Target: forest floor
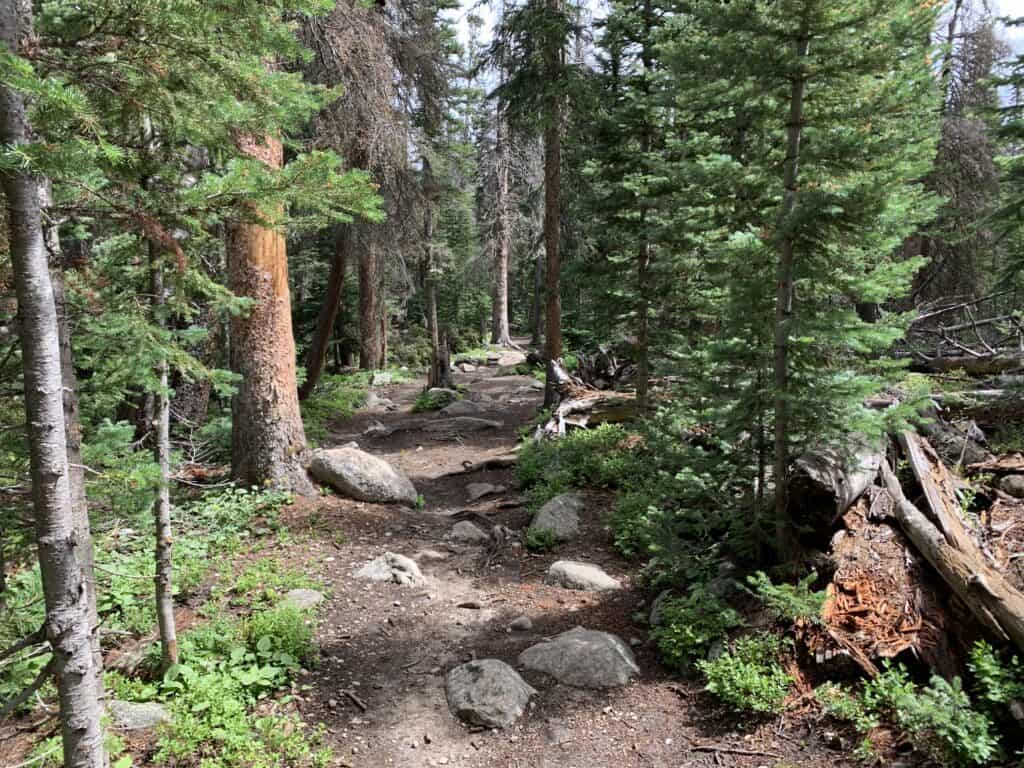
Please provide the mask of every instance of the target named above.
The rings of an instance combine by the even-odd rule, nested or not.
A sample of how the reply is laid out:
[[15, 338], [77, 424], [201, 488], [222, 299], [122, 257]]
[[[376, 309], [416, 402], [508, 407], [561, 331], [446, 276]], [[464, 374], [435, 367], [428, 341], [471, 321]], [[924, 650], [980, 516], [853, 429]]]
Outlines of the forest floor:
[[[320, 665], [298, 682], [308, 687], [295, 698], [296, 712], [310, 725], [322, 724], [341, 765], [356, 767], [501, 766], [528, 768], [631, 766], [833, 766], [843, 755], [824, 746], [807, 714], [737, 722], [695, 683], [683, 681], [663, 668], [636, 614], [645, 615], [650, 597], [634, 582], [634, 566], [617, 556], [603, 519], [612, 499], [601, 493], [588, 494], [579, 538], [549, 553], [535, 554], [516, 544], [495, 548], [458, 544], [448, 539], [452, 514], [468, 508], [515, 531], [530, 523], [524, 501], [516, 495], [511, 469], [452, 475], [467, 463], [510, 452], [519, 442], [519, 431], [534, 418], [543, 397], [531, 377], [494, 375], [493, 367], [456, 378], [486, 410], [480, 416], [501, 421], [503, 426], [455, 440], [411, 428], [375, 440], [362, 434], [376, 420], [391, 428], [414, 426], [425, 417], [410, 410], [423, 382], [378, 389], [399, 407], [392, 412], [364, 412], [334, 427], [331, 444], [352, 442], [403, 469], [425, 499], [423, 509], [365, 504], [333, 496], [294, 505], [283, 520], [299, 537], [280, 556], [321, 581], [330, 595], [319, 611]], [[445, 700], [445, 673], [472, 658], [498, 658], [512, 664], [524, 648], [576, 626], [612, 632], [634, 645], [641, 674], [632, 684], [607, 691], [581, 690], [525, 675], [538, 692], [524, 718], [505, 731], [471, 730], [452, 717]], [[621, 591], [599, 593], [574, 591], [544, 584], [547, 567], [560, 558], [597, 564], [624, 584]], [[353, 580], [354, 569], [388, 551], [416, 558], [430, 584], [418, 588]], [[468, 504], [466, 486], [473, 481], [506, 487], [506, 491]], [[533, 621], [530, 632], [510, 631], [510, 621], [525, 614]]]

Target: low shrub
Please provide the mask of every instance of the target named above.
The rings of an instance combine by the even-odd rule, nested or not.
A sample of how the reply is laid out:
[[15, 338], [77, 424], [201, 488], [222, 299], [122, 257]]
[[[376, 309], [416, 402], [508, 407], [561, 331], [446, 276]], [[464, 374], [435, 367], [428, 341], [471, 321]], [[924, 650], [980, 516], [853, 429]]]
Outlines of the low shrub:
[[544, 552], [552, 550], [556, 547], [558, 543], [557, 538], [554, 532], [548, 529], [538, 528], [531, 528], [527, 530], [524, 543], [526, 548], [533, 552]]
[[433, 388], [425, 390], [418, 395], [413, 405], [412, 412], [416, 413], [434, 411], [440, 410], [455, 401], [461, 399], [461, 395], [451, 390]]
[[249, 646], [260, 654], [271, 652], [284, 655], [295, 661], [309, 662], [314, 654], [313, 631], [308, 620], [310, 614], [293, 606], [283, 605], [253, 614], [244, 624], [244, 636]]
[[307, 439], [314, 445], [322, 443], [328, 437], [328, 426], [331, 422], [350, 418], [366, 399], [369, 389], [370, 376], [366, 371], [342, 375], [326, 375], [321, 378], [314, 391], [301, 405], [302, 417]]
[[781, 641], [773, 635], [759, 634], [738, 638], [730, 650], [711, 660], [698, 661], [698, 666], [707, 678], [706, 689], [735, 711], [768, 714], [780, 712], [792, 681], [779, 662]]
[[825, 591], [813, 591], [810, 586], [818, 579], [817, 573], [813, 572], [795, 584], [774, 584], [764, 572], [759, 571], [747, 578], [752, 592], [777, 621], [794, 622], [801, 620], [821, 624], [821, 615], [827, 595]]
[[651, 636], [656, 644], [663, 663], [672, 668], [683, 671], [690, 671], [698, 661], [704, 659], [713, 642], [726, 640], [729, 632], [743, 624], [740, 615], [721, 598], [707, 591], [699, 584], [691, 589], [685, 597], [665, 599], [660, 609], [660, 624], [652, 629]]

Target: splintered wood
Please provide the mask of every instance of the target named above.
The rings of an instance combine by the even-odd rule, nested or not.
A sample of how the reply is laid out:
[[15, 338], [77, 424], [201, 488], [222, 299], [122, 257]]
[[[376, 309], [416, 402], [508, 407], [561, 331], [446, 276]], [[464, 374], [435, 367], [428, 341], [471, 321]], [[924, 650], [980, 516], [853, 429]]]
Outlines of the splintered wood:
[[863, 497], [843, 515], [844, 528], [832, 540], [832, 554], [837, 567], [831, 583], [827, 587], [828, 599], [823, 613], [824, 627], [809, 626], [804, 629], [804, 646], [818, 664], [834, 664], [844, 657], [872, 677], [879, 672], [874, 660], [892, 658], [908, 650], [939, 670], [950, 665], [946, 641], [945, 618], [947, 614], [940, 584], [933, 577], [929, 567], [916, 556], [902, 533], [882, 520], [887, 516], [888, 495], [878, 489], [872, 489], [870, 495]]

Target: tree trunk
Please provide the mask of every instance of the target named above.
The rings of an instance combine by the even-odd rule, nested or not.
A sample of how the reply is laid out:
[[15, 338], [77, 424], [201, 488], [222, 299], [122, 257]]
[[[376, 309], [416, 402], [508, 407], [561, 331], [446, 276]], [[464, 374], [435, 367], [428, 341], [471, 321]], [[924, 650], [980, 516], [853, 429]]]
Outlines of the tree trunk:
[[[36, 178], [24, 171], [7, 170], [0, 176], [7, 205], [9, 248], [19, 310], [27, 429], [29, 439], [36, 538], [46, 609], [45, 631], [53, 650], [52, 664], [57, 680], [65, 768], [104, 768], [106, 761], [101, 724], [101, 710], [87, 599], [69, 481], [58, 322], [43, 233]], [[15, 148], [30, 141], [26, 107], [20, 94], [0, 84], [0, 141]], [[14, 0], [0, 0], [0, 44], [15, 56], [21, 34], [30, 32], [31, 15]]]
[[828, 514], [824, 522], [830, 525], [845, 513], [875, 481], [885, 454], [885, 447], [879, 440], [871, 441], [860, 435], [851, 435], [846, 444], [824, 448], [800, 456], [793, 463], [789, 485], [790, 516], [802, 520], [810, 520], [813, 528], [821, 528], [823, 514]]
[[329, 275], [326, 293], [319, 310], [316, 329], [307, 354], [306, 363], [306, 379], [299, 391], [299, 400], [305, 400], [315, 389], [323, 369], [325, 358], [335, 325], [343, 294], [346, 269], [351, 246], [351, 232], [348, 227], [341, 226], [336, 233], [331, 269]]
[[496, 144], [497, 170], [495, 245], [492, 308], [492, 343], [505, 347], [512, 346], [509, 325], [509, 267], [511, 243], [511, 215], [509, 201], [509, 183], [510, 167], [508, 127], [499, 103], [497, 115]]
[[[58, 330], [62, 384], [62, 397], [69, 484], [75, 532], [86, 595], [88, 623], [94, 660], [94, 682], [100, 701], [104, 699], [103, 678], [103, 656], [100, 642], [99, 619], [96, 604], [96, 586], [93, 547], [85, 488], [85, 470], [82, 455], [82, 435], [78, 395], [78, 385], [71, 342], [71, 332], [65, 293], [63, 254], [56, 222], [49, 220], [44, 224], [43, 235], [48, 258]], [[52, 204], [50, 185], [47, 180], [38, 180], [39, 205], [44, 213]]]
[[[781, 238], [777, 277], [777, 291], [774, 336], [774, 463], [776, 542], [783, 559], [792, 552], [792, 531], [788, 516], [788, 446], [789, 412], [788, 341], [793, 315], [794, 244], [792, 236], [787, 233]], [[779, 226], [784, 232], [796, 208], [805, 79], [804, 71], [799, 68], [791, 86], [786, 154], [784, 165], [784, 195], [781, 209]], [[801, 69], [808, 52], [808, 39], [804, 35], [796, 43], [797, 66]]]
[[[158, 392], [153, 393], [154, 413], [153, 419], [154, 441], [154, 459], [159, 468], [160, 480], [154, 507], [155, 541], [155, 601], [161, 649], [161, 670], [165, 671], [178, 662], [178, 649], [173, 600], [173, 573], [170, 486], [170, 412], [168, 363], [165, 357], [157, 363]], [[150, 245], [150, 263], [152, 284], [153, 322], [159, 327], [164, 327], [165, 286], [161, 255], [154, 245]]]
[[[639, 241], [636, 264], [637, 274], [637, 311], [638, 315], [637, 338], [637, 381], [636, 385], [637, 409], [642, 414], [646, 412], [648, 405], [648, 392], [650, 376], [649, 353], [649, 326], [648, 273], [651, 256], [651, 245], [646, 231], [647, 217], [647, 206], [641, 203], [639, 214]], [[654, 22], [650, 0], [644, 0], [642, 17], [645, 31], [641, 55], [644, 71], [641, 89], [645, 104], [649, 99], [649, 85], [653, 64], [653, 53], [651, 45], [653, 35], [652, 28]], [[653, 145], [651, 125], [649, 119], [645, 118], [642, 129], [641, 142], [641, 163], [645, 166]]]
[[383, 340], [381, 330], [381, 320], [382, 312], [380, 290], [381, 268], [375, 233], [371, 226], [367, 230], [367, 236], [360, 253], [358, 274], [359, 278], [360, 350], [360, 368], [364, 370], [377, 370], [382, 367], [383, 349]]
[[542, 251], [538, 249], [535, 255], [534, 264], [534, 278], [532, 312], [531, 345], [539, 347], [542, 342], [544, 319], [543, 290], [544, 283], [543, 279], [544, 263]]
[[[239, 390], [233, 401], [232, 462], [234, 476], [243, 482], [260, 486], [267, 484], [288, 489], [299, 494], [312, 494], [314, 490], [303, 466], [306, 443], [298, 402], [295, 371], [295, 346], [291, 321], [286, 242], [282, 233], [258, 223], [237, 223], [229, 227], [227, 244], [229, 288], [237, 295], [251, 298], [254, 303], [248, 315], [231, 319], [231, 369], [240, 375]], [[238, 141], [242, 152], [275, 168], [281, 168], [283, 156], [281, 142], [273, 138], [244, 137]]]
[[[555, 404], [557, 396], [554, 366], [562, 354], [560, 278], [560, 255], [561, 117], [561, 95], [555, 90], [564, 58], [563, 43], [549, 31], [544, 53], [547, 72], [546, 121], [544, 132], [544, 161], [545, 205], [543, 227], [546, 258], [546, 325], [545, 354], [547, 367], [544, 404], [547, 408]], [[546, 0], [548, 10], [553, 14], [561, 13], [561, 0]]]

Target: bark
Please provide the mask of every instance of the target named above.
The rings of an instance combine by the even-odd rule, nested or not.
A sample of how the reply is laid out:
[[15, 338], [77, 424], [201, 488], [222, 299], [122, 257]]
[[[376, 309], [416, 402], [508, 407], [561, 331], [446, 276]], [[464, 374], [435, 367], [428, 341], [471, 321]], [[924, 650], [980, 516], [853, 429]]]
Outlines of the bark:
[[493, 294], [492, 299], [492, 343], [505, 347], [512, 346], [509, 325], [509, 267], [511, 244], [511, 216], [509, 195], [510, 155], [508, 127], [499, 104], [496, 134], [497, 170], [496, 211]]
[[[168, 361], [161, 358], [156, 367], [159, 389], [154, 394], [153, 447], [154, 459], [159, 468], [160, 480], [154, 506], [155, 544], [155, 601], [161, 649], [161, 670], [165, 671], [178, 662], [178, 649], [173, 599], [173, 574], [170, 484], [170, 413]], [[150, 250], [154, 322], [159, 328], [164, 326], [163, 309], [165, 302], [165, 291], [163, 269], [159, 252], [151, 245]]]
[[336, 234], [333, 257], [325, 296], [319, 310], [316, 329], [306, 357], [306, 379], [299, 391], [299, 400], [305, 400], [315, 389], [320, 377], [341, 304], [347, 265], [352, 243], [351, 232], [347, 227], [341, 227]]
[[[644, 413], [648, 406], [648, 391], [650, 375], [649, 356], [649, 320], [648, 277], [651, 255], [651, 247], [646, 234], [647, 210], [646, 205], [641, 205], [639, 214], [640, 238], [636, 260], [638, 313], [637, 340], [637, 379], [636, 386], [637, 408], [640, 413]], [[652, 71], [653, 55], [651, 44], [653, 20], [650, 0], [645, 0], [643, 7], [643, 17], [645, 32], [641, 55], [645, 76], [641, 86], [642, 94], [645, 99], [649, 96], [649, 84], [646, 76]], [[651, 126], [646, 120], [642, 128], [641, 143], [642, 163], [646, 164], [646, 157], [652, 148]]]
[[[777, 288], [774, 339], [774, 461], [776, 542], [780, 553], [785, 557], [792, 552], [792, 533], [788, 515], [788, 446], [789, 412], [788, 341], [793, 315], [794, 242], [792, 236], [787, 233], [781, 238], [777, 277]], [[785, 232], [797, 204], [799, 166], [805, 80], [803, 69], [799, 69], [791, 85], [783, 184], [784, 192], [780, 215], [780, 226]], [[795, 44], [799, 68], [808, 54], [808, 39], [804, 35]]]
[[793, 462], [789, 485], [789, 514], [802, 519], [809, 517], [820, 517], [822, 510], [831, 509], [830, 524], [845, 513], [874, 483], [885, 454], [884, 445], [878, 441], [870, 442], [859, 436], [852, 436], [847, 444], [823, 449], [802, 455]]
[[450, 389], [455, 389], [452, 377], [449, 346], [447, 334], [440, 332], [437, 309], [437, 295], [433, 245], [435, 218], [435, 207], [439, 192], [434, 179], [430, 161], [426, 156], [423, 160], [425, 205], [423, 271], [427, 323], [431, 346], [431, 363], [428, 375], [428, 386]]
[[360, 253], [358, 274], [359, 278], [360, 353], [360, 368], [364, 370], [377, 370], [383, 367], [383, 337], [381, 323], [383, 313], [380, 287], [381, 277], [381, 266], [375, 234], [372, 230], [368, 230], [366, 241]]
[[[240, 375], [239, 389], [233, 400], [232, 465], [234, 476], [241, 481], [261, 487], [268, 484], [306, 495], [315, 492], [303, 466], [306, 443], [299, 407], [295, 371], [295, 347], [291, 319], [286, 243], [283, 234], [258, 222], [234, 223], [229, 227], [227, 245], [229, 287], [235, 294], [253, 299], [252, 309], [246, 316], [234, 317], [231, 322], [231, 369]], [[275, 168], [281, 167], [283, 156], [281, 142], [273, 138], [242, 137], [238, 142], [241, 151]]]
[[539, 347], [542, 341], [544, 321], [543, 296], [544, 276], [544, 260], [541, 252], [538, 248], [534, 261], [534, 279], [532, 312], [531, 345]]
[[[100, 642], [99, 619], [96, 604], [96, 585], [94, 563], [94, 549], [90, 526], [85, 488], [85, 472], [82, 454], [82, 433], [79, 408], [77, 375], [75, 370], [70, 328], [65, 291], [63, 253], [56, 222], [48, 219], [44, 223], [43, 235], [48, 257], [58, 331], [62, 385], [62, 398], [70, 496], [87, 604], [88, 624], [94, 661], [95, 686], [101, 702], [104, 698], [103, 679], [103, 656]], [[38, 190], [41, 213], [45, 214], [52, 203], [49, 181], [39, 179]]]
[[969, 375], [976, 376], [988, 376], [1016, 370], [1024, 369], [1024, 356], [1019, 353], [1004, 353], [992, 355], [939, 357], [914, 363], [912, 368], [929, 372], [940, 373], [962, 370]]
[[[930, 519], [907, 499], [888, 463], [883, 463], [881, 470], [886, 489], [894, 501], [894, 513], [903, 530], [916, 547], [980, 623], [1002, 639], [1012, 640], [1020, 649], [1024, 649], [1024, 594], [1013, 587], [987, 562], [983, 552], [968, 538], [961, 535], [962, 525], [952, 516], [959, 513], [959, 507], [937, 511], [929, 499], [931, 512], [940, 514], [936, 520]], [[954, 521], [951, 530], [943, 527]]]
[[[36, 539], [46, 607], [46, 635], [53, 649], [53, 665], [57, 683], [65, 767], [70, 768], [102, 768], [106, 763], [101, 724], [101, 709], [88, 612], [87, 590], [84, 582], [69, 480], [58, 322], [44, 241], [36, 178], [23, 170], [0, 174], [7, 207], [9, 248], [19, 309], [27, 428], [29, 440]], [[0, 84], [0, 141], [15, 147], [30, 140], [26, 107], [20, 94]], [[31, 16], [13, 0], [1, 0], [0, 5], [0, 44], [16, 55], [21, 33], [30, 31]]]
[[560, 362], [554, 361], [549, 368], [549, 379], [553, 384], [558, 400], [551, 417], [546, 423], [538, 427], [536, 437], [560, 437], [565, 435], [570, 428], [585, 428], [607, 423], [620, 423], [632, 420], [637, 417], [637, 404], [634, 395], [624, 393], [602, 392], [587, 386], [567, 372]]
[[[546, 97], [546, 125], [544, 131], [544, 168], [545, 202], [543, 229], [546, 258], [546, 326], [545, 353], [547, 370], [544, 402], [545, 408], [554, 405], [557, 394], [554, 368], [562, 353], [560, 275], [561, 134], [561, 97], [555, 90], [564, 56], [562, 41], [553, 38], [546, 41], [544, 53], [548, 79], [548, 93]], [[555, 15], [562, 11], [561, 0], [546, 0], [548, 10]]]

